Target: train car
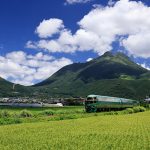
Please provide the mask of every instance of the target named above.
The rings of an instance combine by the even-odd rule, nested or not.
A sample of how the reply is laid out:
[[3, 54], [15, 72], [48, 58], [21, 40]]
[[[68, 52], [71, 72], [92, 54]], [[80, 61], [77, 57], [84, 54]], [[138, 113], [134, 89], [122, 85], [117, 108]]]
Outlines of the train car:
[[120, 109], [131, 108], [135, 106], [138, 106], [139, 104], [139, 102], [135, 100], [128, 99], [122, 98], [112, 97], [97, 95], [88, 95], [86, 100], [85, 101], [85, 106], [86, 112], [95, 112], [105, 110], [109, 110], [113, 109], [113, 110], [117, 109], [118, 110]]

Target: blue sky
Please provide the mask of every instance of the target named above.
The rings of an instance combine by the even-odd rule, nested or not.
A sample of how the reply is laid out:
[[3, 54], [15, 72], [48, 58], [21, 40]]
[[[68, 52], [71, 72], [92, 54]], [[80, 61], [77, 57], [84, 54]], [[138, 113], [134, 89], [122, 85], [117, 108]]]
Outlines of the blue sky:
[[0, 43], [2, 47], [3, 45], [3, 51], [0, 53], [4, 54], [10, 51], [20, 49], [24, 49], [25, 44], [29, 39], [33, 40], [38, 38], [37, 37], [34, 33], [35, 28], [36, 28], [43, 19], [58, 18], [64, 20], [66, 26], [74, 31], [78, 28], [77, 24], [76, 23], [86, 14], [91, 10], [92, 6], [93, 3], [82, 4], [70, 5], [64, 5], [65, 1], [63, 0], [32, 0], [1, 0], [0, 3], [0, 18], [1, 22], [0, 27]]
[[[134, 59], [137, 63], [141, 64], [145, 67], [150, 68], [150, 51], [148, 48], [150, 44], [149, 36], [150, 38], [150, 23], [148, 22], [150, 15], [150, 3], [148, 0], [144, 0], [140, 2], [124, 0], [117, 1], [99, 0], [25, 0], [0, 0], [0, 21], [1, 19], [0, 28], [0, 76], [10, 81], [25, 85], [31, 85], [41, 81], [47, 78], [63, 66], [76, 62], [84, 62], [88, 59], [97, 57], [107, 51], [120, 51], [125, 52]], [[122, 12], [121, 8], [124, 3], [126, 9]], [[121, 19], [121, 15], [124, 17], [129, 17], [126, 19]], [[131, 12], [127, 11], [130, 7], [132, 8]], [[137, 17], [139, 13], [141, 17]], [[135, 26], [135, 30], [133, 27], [129, 26]], [[140, 9], [142, 10], [140, 14]], [[130, 17], [130, 13], [132, 17]]]

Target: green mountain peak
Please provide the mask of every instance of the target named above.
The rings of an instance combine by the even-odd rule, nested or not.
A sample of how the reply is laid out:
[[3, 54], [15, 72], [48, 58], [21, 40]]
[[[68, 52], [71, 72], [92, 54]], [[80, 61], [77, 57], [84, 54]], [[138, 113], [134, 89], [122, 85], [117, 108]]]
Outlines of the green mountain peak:
[[[112, 96], [114, 96], [137, 99], [145, 96], [150, 94], [150, 88], [149, 71], [135, 63], [127, 56], [125, 54], [119, 53], [114, 54], [110, 52], [106, 52], [105, 54], [97, 58], [96, 58], [89, 62], [83, 63], [77, 63], [66, 66], [61, 69], [49, 78], [46, 80], [34, 86], [36, 90], [38, 89], [41, 91], [45, 92], [54, 97], [59, 95], [64, 97], [75, 96], [85, 96], [91, 94], [91, 93]], [[147, 89], [143, 88], [147, 87]]]

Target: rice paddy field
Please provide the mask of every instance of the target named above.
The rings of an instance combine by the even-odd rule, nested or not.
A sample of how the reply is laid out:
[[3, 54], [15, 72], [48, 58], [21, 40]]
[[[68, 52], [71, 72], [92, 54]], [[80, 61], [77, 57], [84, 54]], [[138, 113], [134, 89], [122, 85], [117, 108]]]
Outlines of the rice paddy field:
[[0, 126], [0, 150], [150, 150], [150, 110], [145, 112], [137, 113], [133, 114], [119, 115], [110, 115], [96, 116], [85, 118], [74, 119], [54, 121], [47, 122], [25, 123], [13, 125], [8, 125]]

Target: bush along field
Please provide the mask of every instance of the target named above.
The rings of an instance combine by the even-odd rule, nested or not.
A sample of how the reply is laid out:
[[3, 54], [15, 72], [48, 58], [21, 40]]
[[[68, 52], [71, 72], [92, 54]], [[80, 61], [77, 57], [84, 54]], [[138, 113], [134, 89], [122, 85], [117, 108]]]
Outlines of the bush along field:
[[61, 120], [76, 119], [81, 118], [85, 118], [94, 116], [113, 115], [118, 115], [129, 114], [141, 112], [147, 111], [145, 110], [147, 109], [141, 106], [137, 106], [139, 107], [129, 108], [128, 108], [122, 111], [112, 111], [108, 112], [90, 113], [86, 113], [84, 107], [71, 107], [53, 108], [28, 108], [24, 109], [20, 108], [8, 108], [2, 107], [0, 110], [0, 125], [15, 124], [23, 123], [40, 122], [52, 121]]
[[26, 123], [15, 125], [10, 125], [0, 126], [0, 149], [5, 150], [65, 150], [150, 150], [150, 111], [145, 111], [145, 112], [129, 114], [119, 115], [109, 115], [95, 116], [86, 118], [82, 118], [70, 120], [65, 120], [48, 122]]

